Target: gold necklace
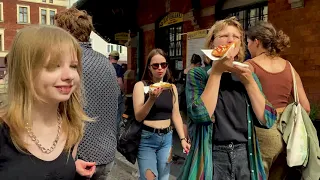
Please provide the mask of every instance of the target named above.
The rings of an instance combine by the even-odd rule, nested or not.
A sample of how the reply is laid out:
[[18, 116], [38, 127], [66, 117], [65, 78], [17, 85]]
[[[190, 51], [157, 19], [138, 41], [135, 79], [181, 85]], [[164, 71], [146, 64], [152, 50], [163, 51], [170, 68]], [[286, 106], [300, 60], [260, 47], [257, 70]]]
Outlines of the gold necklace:
[[58, 130], [57, 135], [54, 141], [53, 142], [52, 146], [48, 149], [47, 149], [44, 147], [42, 145], [39, 141], [35, 135], [32, 131], [32, 129], [29, 125], [29, 122], [28, 124], [27, 122], [25, 127], [29, 136], [31, 139], [38, 147], [43, 153], [50, 154], [55, 148], [59, 140], [61, 130], [62, 122], [61, 117], [62, 116], [58, 115]]

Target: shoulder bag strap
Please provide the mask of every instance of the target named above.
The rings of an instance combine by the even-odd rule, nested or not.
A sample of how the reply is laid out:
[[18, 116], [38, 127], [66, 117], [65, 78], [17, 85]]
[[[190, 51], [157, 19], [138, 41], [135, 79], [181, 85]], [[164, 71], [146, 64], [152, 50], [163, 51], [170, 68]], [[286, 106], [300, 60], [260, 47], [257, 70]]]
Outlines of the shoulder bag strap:
[[293, 91], [294, 95], [294, 99], [295, 103], [299, 104], [300, 103], [299, 100], [298, 91], [297, 89], [296, 78], [294, 70], [292, 64], [289, 62], [291, 69], [292, 76], [293, 80], [293, 89], [294, 93]]

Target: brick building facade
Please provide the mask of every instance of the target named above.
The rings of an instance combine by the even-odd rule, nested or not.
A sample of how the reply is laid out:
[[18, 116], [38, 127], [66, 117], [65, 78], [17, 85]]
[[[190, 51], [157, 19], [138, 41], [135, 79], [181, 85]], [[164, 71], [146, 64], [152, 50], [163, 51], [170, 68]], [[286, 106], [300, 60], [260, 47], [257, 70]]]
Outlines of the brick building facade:
[[4, 65], [3, 59], [8, 52], [10, 48], [12, 42], [18, 30], [28, 25], [35, 24], [52, 24], [53, 16], [58, 12], [66, 8], [68, 4], [68, 0], [63, 1], [49, 0], [1, 0], [0, 3], [0, 64], [0, 76], [3, 75]]
[[[305, 87], [308, 96], [311, 102], [320, 102], [320, 36], [317, 32], [320, 27], [320, 0], [247, 0], [240, 1], [228, 0], [191, 0], [187, 1], [175, 0], [161, 0], [157, 1], [139, 0], [137, 14], [138, 24], [142, 31], [139, 43], [140, 50], [137, 52], [141, 54], [138, 59], [136, 53], [137, 47], [128, 48], [128, 68], [135, 72], [138, 67], [140, 76], [146, 63], [147, 54], [154, 48], [164, 48], [168, 52], [163, 43], [159, 43], [159, 41], [165, 41], [165, 37], [161, 33], [160, 22], [169, 14], [173, 12], [182, 14], [183, 20], [174, 24], [170, 24], [166, 27], [170, 32], [170, 27], [183, 27], [178, 33], [182, 34], [201, 29], [207, 29], [211, 27], [217, 19], [221, 19], [228, 16], [234, 15], [240, 18], [245, 30], [259, 20], [264, 20], [273, 23], [277, 29], [281, 29], [290, 36], [292, 44], [290, 48], [285, 51], [282, 56], [290, 61], [297, 70], [301, 77]], [[179, 57], [174, 57], [169, 61], [176, 60], [182, 60], [184, 69], [187, 65], [186, 47], [187, 36], [181, 36], [181, 52]], [[136, 65], [137, 58], [140, 62]], [[133, 82], [127, 85], [132, 86]], [[131, 90], [133, 88], [127, 87]]]

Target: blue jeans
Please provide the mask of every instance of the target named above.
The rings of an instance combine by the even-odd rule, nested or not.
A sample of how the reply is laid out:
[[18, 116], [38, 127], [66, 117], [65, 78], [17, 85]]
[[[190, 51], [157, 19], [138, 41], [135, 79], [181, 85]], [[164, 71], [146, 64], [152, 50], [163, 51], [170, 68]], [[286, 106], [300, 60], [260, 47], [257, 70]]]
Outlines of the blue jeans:
[[139, 167], [140, 176], [140, 180], [147, 180], [145, 175], [147, 170], [151, 170], [155, 176], [155, 180], [168, 180], [170, 175], [170, 166], [172, 159], [172, 131], [166, 134], [146, 131], [147, 130], [142, 130], [141, 139], [137, 158]]
[[213, 180], [249, 180], [251, 179], [248, 160], [247, 145], [245, 144], [238, 144], [228, 143], [230, 144], [218, 145], [214, 144], [213, 147], [213, 168], [214, 166]]

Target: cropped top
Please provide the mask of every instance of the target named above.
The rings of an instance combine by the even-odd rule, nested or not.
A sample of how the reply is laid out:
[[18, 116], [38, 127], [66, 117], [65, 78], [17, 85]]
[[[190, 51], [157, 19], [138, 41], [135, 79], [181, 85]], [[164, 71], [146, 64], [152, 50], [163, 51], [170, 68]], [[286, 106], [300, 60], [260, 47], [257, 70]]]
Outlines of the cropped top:
[[[173, 92], [170, 90], [164, 90], [159, 96], [154, 103], [149, 113], [146, 117], [145, 120], [164, 120], [171, 119], [172, 115], [173, 105], [173, 97], [174, 99]], [[150, 95], [148, 93], [145, 97], [145, 103]]]

